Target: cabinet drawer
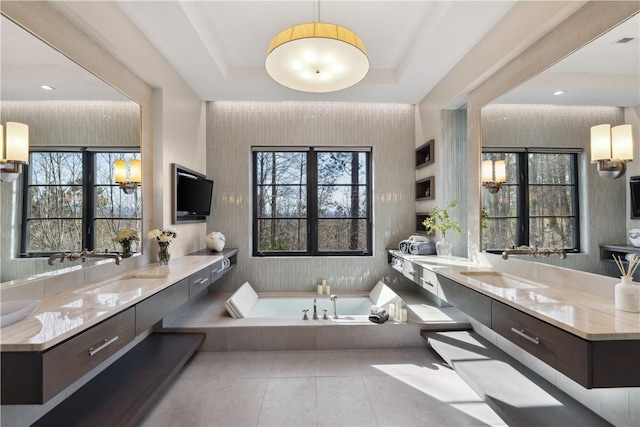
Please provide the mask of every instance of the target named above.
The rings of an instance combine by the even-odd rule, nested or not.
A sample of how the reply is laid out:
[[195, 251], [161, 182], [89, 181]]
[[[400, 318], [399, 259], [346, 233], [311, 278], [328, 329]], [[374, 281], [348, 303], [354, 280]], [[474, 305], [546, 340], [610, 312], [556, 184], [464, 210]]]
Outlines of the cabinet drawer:
[[575, 381], [585, 387], [591, 387], [590, 381], [591, 364], [589, 346], [587, 341], [527, 314], [526, 314], [494, 300], [492, 304], [492, 329], [525, 350], [553, 367]]
[[211, 284], [210, 273], [210, 268], [206, 267], [198, 272], [191, 275], [189, 279], [189, 298], [192, 298], [199, 293], [205, 289]]
[[45, 352], [42, 357], [43, 393], [43, 401], [47, 400], [97, 366], [133, 340], [135, 336], [135, 308], [132, 307], [110, 318], [75, 337]]
[[422, 288], [423, 288], [432, 294], [438, 297], [438, 289], [439, 285], [438, 280], [436, 274], [432, 271], [428, 269], [423, 267], [421, 270], [420, 280], [420, 284]]
[[210, 273], [211, 283], [213, 283], [219, 279], [224, 273], [224, 266], [223, 268], [224, 259], [221, 259], [210, 266]]
[[437, 277], [441, 292], [440, 298], [448, 302], [469, 316], [486, 326], [491, 327], [491, 298], [484, 295], [441, 275], [437, 275]]
[[136, 305], [136, 336], [147, 330], [163, 318], [181, 305], [187, 302], [189, 298], [189, 279], [184, 279], [179, 282], [150, 297]]

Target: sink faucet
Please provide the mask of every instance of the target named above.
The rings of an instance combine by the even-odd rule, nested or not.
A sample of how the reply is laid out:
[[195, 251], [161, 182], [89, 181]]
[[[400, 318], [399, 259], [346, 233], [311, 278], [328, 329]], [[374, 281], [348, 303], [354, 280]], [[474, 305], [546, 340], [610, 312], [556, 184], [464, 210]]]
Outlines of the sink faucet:
[[531, 247], [526, 245], [522, 245], [517, 248], [513, 249], [505, 249], [502, 253], [502, 258], [506, 260], [508, 259], [509, 255], [530, 255], [534, 257], [541, 256], [547, 257], [551, 254], [558, 254], [561, 259], [566, 259], [566, 250], [557, 248], [540, 249], [536, 246]]
[[58, 259], [62, 262], [66, 259], [68, 259], [71, 261], [75, 261], [80, 259], [84, 262], [88, 258], [95, 258], [114, 259], [117, 266], [120, 264], [120, 256], [115, 253], [103, 252], [99, 252], [95, 250], [89, 252], [85, 250], [81, 252], [59, 253], [52, 254], [48, 259], [48, 264], [53, 265], [54, 261]]
[[333, 303], [334, 312], [333, 319], [337, 319], [339, 318], [337, 314], [337, 298], [338, 298], [336, 294], [331, 294], [330, 297], [330, 299]]

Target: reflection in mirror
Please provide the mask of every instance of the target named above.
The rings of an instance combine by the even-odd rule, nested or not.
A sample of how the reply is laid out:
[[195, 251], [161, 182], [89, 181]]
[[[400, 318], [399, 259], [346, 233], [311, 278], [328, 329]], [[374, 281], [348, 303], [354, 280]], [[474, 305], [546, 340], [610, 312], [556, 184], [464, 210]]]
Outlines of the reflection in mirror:
[[[79, 252], [92, 249], [123, 252], [123, 245], [114, 240], [121, 229], [132, 229], [140, 236], [142, 228], [142, 203], [140, 186], [127, 195], [115, 182], [114, 161], [118, 159], [140, 159], [140, 106], [121, 93], [8, 19], [3, 15], [1, 25], [1, 94], [0, 115], [3, 124], [11, 120], [29, 125], [29, 162], [16, 182], [0, 182], [1, 229], [11, 231], [9, 238], [0, 239], [0, 281], [5, 282], [78, 268], [102, 261], [98, 259], [48, 264], [48, 255], [58, 252]], [[137, 240], [133, 240], [132, 251], [138, 251]]]
[[606, 180], [599, 176], [590, 161], [590, 127], [604, 123], [614, 125], [629, 123], [634, 126], [636, 146], [640, 112], [640, 17], [636, 15], [481, 110], [482, 144], [482, 159], [506, 160], [506, 183], [493, 195], [484, 187], [482, 191], [482, 244], [485, 251], [497, 252], [522, 245], [564, 249], [574, 255], [563, 261], [558, 257], [523, 257], [529, 261], [538, 261], [601, 274], [611, 274], [609, 266], [600, 259], [599, 244], [626, 244], [626, 231], [630, 226], [627, 204], [628, 177], [640, 174], [637, 162], [627, 165], [627, 173], [622, 179]]

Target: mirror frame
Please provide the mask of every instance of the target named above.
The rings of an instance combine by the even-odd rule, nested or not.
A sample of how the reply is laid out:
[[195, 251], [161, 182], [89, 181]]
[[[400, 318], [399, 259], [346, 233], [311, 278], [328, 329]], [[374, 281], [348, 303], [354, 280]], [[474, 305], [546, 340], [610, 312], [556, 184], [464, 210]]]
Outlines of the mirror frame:
[[[153, 201], [154, 183], [152, 130], [153, 126], [154, 94], [153, 89], [74, 23], [47, 2], [1, 1], [0, 6], [0, 13], [25, 30], [128, 97], [140, 106], [140, 149], [142, 160], [142, 207], [142, 232], [144, 237], [153, 227]], [[142, 254], [140, 263], [145, 264], [150, 263], [150, 244], [145, 239], [141, 239]]]
[[[611, 7], [611, 3], [603, 2], [588, 2], [519, 55], [487, 79], [469, 94], [467, 105], [467, 131], [468, 211], [476, 213], [468, 216], [468, 258], [476, 261], [480, 260], [481, 237], [481, 197], [482, 193], [480, 169], [482, 150], [481, 109], [506, 93], [615, 27], [632, 16], [640, 12], [640, 5], [634, 1], [616, 2], [616, 7]], [[566, 37], [569, 33], [573, 37]]]

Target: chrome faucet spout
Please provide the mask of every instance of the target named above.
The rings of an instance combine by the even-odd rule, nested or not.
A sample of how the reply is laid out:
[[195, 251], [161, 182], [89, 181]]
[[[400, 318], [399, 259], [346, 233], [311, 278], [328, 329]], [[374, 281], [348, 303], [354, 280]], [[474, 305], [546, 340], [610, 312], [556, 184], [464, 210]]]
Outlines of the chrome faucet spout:
[[502, 253], [502, 259], [507, 260], [510, 255], [529, 255], [534, 257], [541, 256], [547, 257], [552, 254], [558, 254], [561, 259], [566, 259], [566, 252], [564, 249], [556, 248], [552, 248], [540, 249], [536, 246], [531, 247], [526, 245], [522, 245], [517, 248], [509, 249], [505, 249]]
[[48, 265], [53, 265], [53, 264], [56, 259], [60, 259], [60, 262], [63, 262], [66, 256], [64, 253], [57, 253], [50, 255], [48, 259]]
[[333, 303], [333, 306], [334, 310], [333, 319], [337, 319], [339, 318], [337, 314], [337, 298], [338, 298], [336, 294], [332, 294], [330, 295], [330, 299]]

